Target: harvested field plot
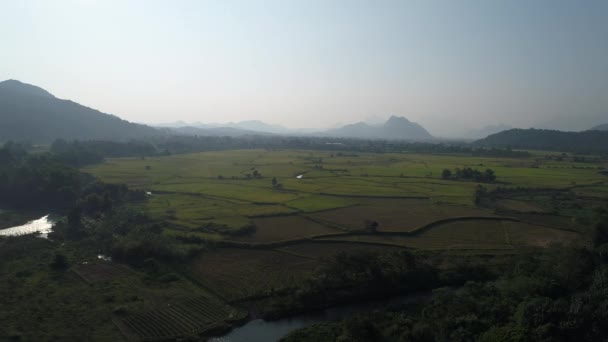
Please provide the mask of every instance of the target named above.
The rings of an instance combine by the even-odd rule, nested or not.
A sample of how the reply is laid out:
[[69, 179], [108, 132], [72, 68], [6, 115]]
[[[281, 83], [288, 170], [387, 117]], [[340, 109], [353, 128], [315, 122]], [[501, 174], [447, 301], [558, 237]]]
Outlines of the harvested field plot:
[[509, 215], [530, 223], [545, 226], [550, 228], [570, 230], [574, 230], [579, 231], [584, 228], [578, 225], [574, 222], [572, 218], [561, 216], [541, 214], [529, 213], [509, 213]]
[[506, 199], [502, 199], [497, 201], [497, 206], [501, 209], [516, 211], [523, 212], [535, 212], [539, 213], [546, 212], [544, 208], [533, 201], [529, 201]]
[[247, 236], [242, 236], [234, 238], [232, 240], [256, 243], [261, 243], [296, 239], [301, 238], [324, 234], [336, 233], [341, 231], [326, 227], [320, 224], [297, 215], [283, 216], [263, 218], [253, 219], [256, 226], [256, 230], [254, 234]]
[[105, 282], [110, 281], [130, 275], [133, 272], [125, 266], [116, 264], [109, 262], [104, 262], [98, 263], [81, 264], [73, 267], [72, 270], [87, 282], [90, 283]]
[[492, 250], [509, 249], [516, 249], [522, 247], [545, 247], [552, 243], [567, 242], [576, 243], [581, 240], [581, 236], [577, 233], [518, 222], [504, 221], [467, 221], [446, 223], [423, 232], [414, 236], [350, 236], [339, 239], [346, 241], [364, 241], [388, 243], [412, 248], [434, 250], [465, 249], [488, 249]]
[[313, 271], [317, 264], [314, 260], [276, 251], [243, 249], [230, 249], [220, 249], [203, 254], [192, 262], [191, 269], [193, 276], [203, 285], [228, 300], [235, 300], [244, 299], [251, 296], [262, 295], [285, 288], [289, 288], [296, 284], [305, 275]]
[[398, 250], [402, 248], [396, 247], [373, 246], [350, 243], [339, 243], [317, 242], [309, 242], [280, 248], [279, 250], [294, 254], [311, 258], [324, 259], [331, 258], [340, 253], [376, 252], [385, 252]]
[[125, 318], [115, 318], [114, 321], [124, 335], [131, 340], [139, 341], [146, 340], [163, 340], [194, 336], [215, 327], [219, 324], [227, 321], [234, 320], [244, 317], [246, 313], [213, 299], [206, 297], [200, 297], [184, 301], [153, 310], [140, 314], [132, 315]]
[[442, 204], [435, 204], [428, 200], [388, 199], [379, 199], [369, 200], [369, 199], [358, 206], [327, 211], [311, 214], [313, 218], [339, 225], [354, 230], [361, 230], [365, 228], [367, 221], [374, 221], [379, 222], [378, 231], [410, 231], [439, 220], [454, 217], [477, 216], [494, 216], [491, 211], [462, 206]]

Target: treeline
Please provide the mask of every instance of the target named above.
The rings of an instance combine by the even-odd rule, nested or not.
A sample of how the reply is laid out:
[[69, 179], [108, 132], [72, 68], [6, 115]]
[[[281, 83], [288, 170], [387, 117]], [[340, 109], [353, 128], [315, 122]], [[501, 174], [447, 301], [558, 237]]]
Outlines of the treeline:
[[199, 136], [156, 137], [152, 142], [162, 152], [174, 154], [215, 150], [244, 149], [296, 149], [330, 151], [336, 151], [346, 153], [366, 152], [375, 153], [404, 153], [452, 154], [522, 158], [529, 157], [530, 153], [523, 151], [515, 151], [507, 149], [489, 149], [469, 146], [465, 144], [451, 143], [421, 143], [400, 141], [378, 140], [369, 140], [346, 138], [314, 137], [257, 136], [227, 137]]
[[26, 151], [27, 146], [10, 143], [0, 148], [0, 202], [3, 206], [19, 208], [64, 208], [72, 206], [85, 189], [85, 185], [91, 180], [74, 169], [58, 161], [48, 154], [34, 155], [28, 155]]
[[159, 154], [157, 150], [151, 143], [138, 141], [121, 142], [109, 141], [73, 141], [69, 142], [65, 140], [60, 139], [54, 141], [50, 148], [50, 152], [56, 155], [59, 160], [73, 166], [78, 167], [102, 162], [105, 157], [121, 157], [148, 156]]
[[244, 149], [294, 149], [332, 151], [336, 151], [345, 155], [351, 155], [358, 152], [385, 153], [393, 152], [405, 153], [452, 154], [471, 156], [480, 156], [526, 158], [531, 155], [527, 152], [493, 148], [489, 149], [473, 147], [462, 144], [443, 144], [402, 142], [398, 141], [366, 140], [343, 138], [311, 137], [251, 136], [233, 137], [223, 136], [161, 136], [142, 141], [119, 142], [101, 141], [74, 141], [56, 140], [51, 147], [51, 152], [64, 162], [74, 166], [80, 166], [101, 162], [106, 157], [139, 157], [200, 152], [221, 150]]
[[473, 169], [469, 167], [462, 168], [464, 169], [457, 168], [453, 171], [446, 169], [443, 170], [441, 175], [442, 179], [447, 180], [468, 180], [478, 182], [486, 182], [490, 183], [496, 181], [496, 176], [495, 172], [491, 169], [486, 169], [485, 171], [481, 171], [477, 169]]
[[102, 183], [89, 175], [81, 173], [52, 154], [47, 153], [35, 154], [27, 154], [28, 146], [14, 143], [6, 143], [0, 150], [0, 202], [1, 206], [23, 209], [41, 209], [66, 212], [76, 205], [81, 205], [82, 209], [90, 213], [111, 208], [113, 203], [134, 200], [145, 195], [141, 192], [129, 190], [126, 186]]

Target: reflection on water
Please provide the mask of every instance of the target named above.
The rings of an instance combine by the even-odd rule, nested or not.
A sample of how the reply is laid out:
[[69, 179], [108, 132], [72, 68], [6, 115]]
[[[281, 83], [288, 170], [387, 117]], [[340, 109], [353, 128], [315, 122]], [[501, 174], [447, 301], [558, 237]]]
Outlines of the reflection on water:
[[97, 258], [100, 260], [107, 261], [112, 261], [112, 258], [108, 256], [102, 254], [98, 254]]
[[323, 311], [311, 314], [306, 314], [274, 321], [265, 321], [261, 319], [253, 320], [241, 327], [236, 328], [229, 333], [223, 336], [210, 339], [211, 342], [260, 342], [277, 341], [284, 337], [291, 332], [320, 322], [342, 319], [361, 313], [401, 306], [421, 302], [430, 299], [433, 294], [429, 292], [425, 292], [404, 296], [395, 297], [387, 300], [381, 300], [348, 305], [337, 307], [327, 309]]
[[40, 234], [41, 237], [46, 238], [48, 237], [48, 234], [52, 232], [52, 228], [54, 223], [49, 218], [49, 214], [39, 219], [28, 222], [23, 225], [0, 230], [0, 236], [15, 236], [31, 234]]

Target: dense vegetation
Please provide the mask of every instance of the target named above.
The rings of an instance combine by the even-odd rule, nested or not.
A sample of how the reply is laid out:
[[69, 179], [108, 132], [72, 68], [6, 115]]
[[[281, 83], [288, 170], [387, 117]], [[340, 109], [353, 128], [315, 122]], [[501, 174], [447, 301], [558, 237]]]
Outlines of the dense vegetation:
[[468, 180], [478, 182], [495, 182], [496, 178], [495, 172], [491, 169], [487, 169], [483, 172], [477, 169], [475, 169], [468, 167], [462, 168], [464, 169], [457, 168], [453, 171], [446, 169], [443, 170], [441, 175], [442, 179], [449, 180]]
[[61, 158], [48, 154], [28, 154], [26, 145], [7, 143], [0, 150], [0, 204], [6, 207], [11, 207], [23, 209], [35, 209], [40, 208], [56, 210], [64, 213], [71, 208], [78, 206], [89, 213], [95, 213], [109, 210], [116, 201], [128, 201], [142, 198], [143, 192], [129, 191], [125, 185], [107, 184], [96, 180], [89, 175], [81, 173], [76, 169], [62, 162]]
[[607, 244], [594, 250], [559, 247], [550, 248], [539, 255], [523, 256], [504, 268], [497, 279], [489, 282], [470, 281], [464, 286], [454, 291], [436, 291], [431, 301], [418, 308], [404, 308], [390, 311], [373, 313], [339, 322], [319, 324], [292, 334], [285, 341], [337, 340], [364, 341], [570, 341], [574, 340], [589, 341], [604, 340], [608, 332], [605, 325], [608, 288], [608, 261], [603, 254]]
[[92, 164], [99, 163], [103, 161], [105, 157], [119, 157], [148, 156], [157, 155], [158, 153], [155, 147], [150, 143], [134, 141], [126, 142], [104, 141], [96, 141], [92, 140], [67, 142], [66, 140], [60, 139], [54, 141], [51, 146], [50, 151], [57, 156], [58, 159], [67, 164], [77, 167]]
[[76, 140], [68, 141], [59, 138], [52, 144], [51, 151], [70, 164], [78, 166], [97, 163], [105, 157], [134, 157], [157, 156], [198, 152], [243, 149], [260, 149], [279, 150], [283, 149], [304, 150], [337, 151], [336, 155], [347, 153], [388, 153], [392, 152], [421, 153], [484, 157], [526, 158], [531, 156], [530, 152], [507, 149], [471, 147], [463, 144], [453, 143], [417, 143], [401, 141], [373, 140], [366, 140], [347, 138], [309, 137], [251, 136], [234, 137], [226, 136], [165, 136], [125, 142], [90, 140], [80, 141]]

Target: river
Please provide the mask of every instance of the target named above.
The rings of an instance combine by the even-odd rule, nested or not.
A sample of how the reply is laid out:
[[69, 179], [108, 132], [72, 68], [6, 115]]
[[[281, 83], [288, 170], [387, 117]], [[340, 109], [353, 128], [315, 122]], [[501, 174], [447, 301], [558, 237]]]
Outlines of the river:
[[357, 314], [394, 307], [400, 307], [404, 305], [422, 302], [431, 298], [432, 292], [425, 292], [404, 296], [396, 297], [386, 300], [380, 300], [341, 306], [327, 309], [316, 313], [301, 315], [273, 321], [267, 321], [260, 319], [253, 320], [240, 327], [234, 329], [226, 335], [210, 339], [209, 342], [266, 342], [277, 341], [284, 337], [291, 332], [320, 322], [343, 319]]
[[25, 225], [16, 226], [0, 230], [0, 236], [15, 236], [31, 234], [40, 234], [40, 237], [47, 238], [49, 233], [51, 233], [54, 223], [49, 217], [49, 215], [46, 215], [38, 219], [30, 221], [24, 224]]

